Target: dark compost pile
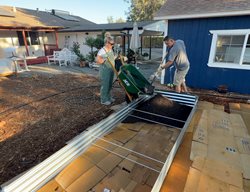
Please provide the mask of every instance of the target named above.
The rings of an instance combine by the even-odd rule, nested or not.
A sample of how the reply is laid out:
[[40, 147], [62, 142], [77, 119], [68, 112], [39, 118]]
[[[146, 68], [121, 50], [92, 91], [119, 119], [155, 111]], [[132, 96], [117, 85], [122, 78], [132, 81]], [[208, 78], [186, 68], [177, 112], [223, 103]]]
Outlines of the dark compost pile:
[[[126, 118], [123, 122], [124, 123], [146, 122], [149, 123], [158, 123], [156, 122], [163, 124], [171, 126], [169, 127], [174, 127], [183, 128], [184, 125], [192, 109], [192, 107], [180, 104], [174, 101], [172, 101], [163, 96], [159, 94], [156, 95], [156, 96], [145, 102], [138, 105], [135, 110], [131, 113], [131, 115]], [[144, 111], [146, 112], [141, 112]]]

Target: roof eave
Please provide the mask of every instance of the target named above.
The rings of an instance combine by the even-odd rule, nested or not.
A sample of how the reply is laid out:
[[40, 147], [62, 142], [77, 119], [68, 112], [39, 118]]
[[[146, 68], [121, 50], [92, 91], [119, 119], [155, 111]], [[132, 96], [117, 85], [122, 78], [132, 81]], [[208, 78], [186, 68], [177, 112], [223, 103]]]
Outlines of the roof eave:
[[211, 13], [197, 14], [181, 15], [176, 15], [162, 16], [158, 16], [154, 17], [154, 20], [172, 20], [185, 19], [202, 18], [216, 17], [220, 17], [237, 16], [250, 15], [250, 10], [246, 10], [248, 11], [243, 11], [227, 12], [221, 12]]
[[42, 30], [56, 30], [63, 29], [63, 27], [55, 26], [28, 26], [30, 27], [24, 26], [12, 26], [4, 25], [0, 25], [0, 30], [39, 30], [37, 31]]
[[[107, 28], [99, 29], [75, 29], [77, 30], [71, 29], [60, 30], [57, 32], [62, 32], [60, 33], [65, 32], [97, 32], [97, 31], [99, 32], [104, 30], [107, 31], [120, 31], [129, 30], [133, 30], [133, 28], [129, 28], [131, 27], [127, 28], [123, 28], [111, 29]], [[140, 30], [144, 29], [142, 27], [138, 27], [139, 31]]]

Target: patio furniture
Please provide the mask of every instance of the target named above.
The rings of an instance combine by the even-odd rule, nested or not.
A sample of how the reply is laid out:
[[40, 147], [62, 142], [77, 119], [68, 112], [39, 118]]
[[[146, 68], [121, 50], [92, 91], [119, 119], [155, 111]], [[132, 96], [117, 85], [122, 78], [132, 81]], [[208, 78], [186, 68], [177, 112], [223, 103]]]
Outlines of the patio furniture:
[[55, 64], [59, 63], [59, 67], [60, 66], [64, 65], [67, 66], [67, 61], [65, 55], [65, 53], [61, 51], [55, 51], [54, 50], [53, 55], [47, 56], [48, 60], [48, 65], [51, 65], [51, 63], [55, 63]]
[[36, 57], [27, 57], [23, 56], [25, 57], [12, 57], [11, 59], [14, 63], [15, 69], [15, 73], [23, 72], [26, 71], [30, 71], [28, 68], [27, 63], [27, 59], [31, 59]]
[[77, 55], [68, 49], [66, 48], [65, 48], [61, 50], [65, 53], [65, 57], [67, 61], [67, 63], [68, 61], [70, 65], [73, 65], [73, 63], [76, 63], [77, 59]]
[[71, 66], [75, 61], [76, 63], [77, 57], [77, 56], [71, 52], [71, 51], [66, 48], [65, 48], [60, 51], [55, 51], [54, 50], [53, 55], [47, 56], [48, 60], [48, 64], [50, 65], [52, 63], [59, 63], [59, 66], [65, 65], [66, 67], [68, 64], [68, 62]]

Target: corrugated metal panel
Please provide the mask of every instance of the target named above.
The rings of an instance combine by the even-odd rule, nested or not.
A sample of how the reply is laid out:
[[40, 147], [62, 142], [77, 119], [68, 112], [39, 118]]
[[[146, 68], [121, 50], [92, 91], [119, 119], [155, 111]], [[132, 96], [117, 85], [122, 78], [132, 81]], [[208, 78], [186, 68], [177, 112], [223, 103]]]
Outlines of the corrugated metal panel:
[[172, 36], [176, 39], [180, 39], [184, 40], [187, 48], [187, 51], [191, 65], [190, 70], [186, 78], [188, 86], [196, 88], [215, 89], [219, 86], [217, 85], [225, 84], [229, 86], [229, 91], [244, 93], [250, 94], [250, 71], [248, 70], [229, 69], [217, 68], [212, 68], [207, 66], [210, 51], [210, 47], [212, 39], [212, 35], [208, 32], [211, 30], [238, 29], [250, 29], [250, 16], [240, 16], [238, 17], [210, 18], [204, 19], [197, 19], [175, 20], [170, 20], [168, 24], [168, 34]]

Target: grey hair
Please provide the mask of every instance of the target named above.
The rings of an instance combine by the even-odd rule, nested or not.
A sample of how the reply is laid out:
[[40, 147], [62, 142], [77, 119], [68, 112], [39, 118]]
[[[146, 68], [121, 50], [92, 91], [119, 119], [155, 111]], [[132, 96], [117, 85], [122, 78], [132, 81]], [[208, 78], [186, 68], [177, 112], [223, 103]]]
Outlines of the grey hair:
[[171, 36], [165, 36], [163, 40], [164, 41], [174, 40], [175, 39]]
[[105, 44], [109, 42], [115, 41], [114, 40], [114, 39], [109, 32], [107, 32], [105, 33], [104, 42]]

